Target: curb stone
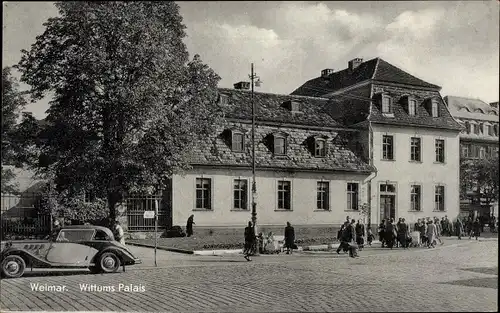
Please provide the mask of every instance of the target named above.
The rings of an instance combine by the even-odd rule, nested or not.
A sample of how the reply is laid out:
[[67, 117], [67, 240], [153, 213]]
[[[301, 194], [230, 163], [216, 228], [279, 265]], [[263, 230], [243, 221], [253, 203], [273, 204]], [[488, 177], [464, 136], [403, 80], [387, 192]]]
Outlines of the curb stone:
[[[160, 246], [157, 246], [157, 249], [167, 251], [180, 253], [187, 254], [193, 254], [193, 251], [189, 250], [174, 248], [168, 248]], [[125, 244], [127, 245], [138, 246], [138, 247], [153, 248], [154, 250], [154, 245], [143, 244], [139, 243], [131, 242], [129, 242]]]

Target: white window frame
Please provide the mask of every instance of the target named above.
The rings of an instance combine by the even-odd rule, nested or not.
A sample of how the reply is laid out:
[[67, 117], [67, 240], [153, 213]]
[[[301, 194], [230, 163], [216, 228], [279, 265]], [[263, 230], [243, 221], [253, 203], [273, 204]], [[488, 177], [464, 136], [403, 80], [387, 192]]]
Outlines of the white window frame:
[[[214, 209], [214, 181], [213, 177], [209, 177], [202, 175], [201, 176], [195, 177], [194, 182], [194, 211], [213, 211]], [[198, 189], [197, 185], [198, 179], [205, 180], [209, 180], [210, 184], [209, 189], [210, 195], [209, 193], [210, 198], [208, 203], [210, 206], [210, 208], [199, 207], [197, 206], [198, 198]], [[202, 189], [200, 190], [204, 190], [203, 187], [203, 183], [202, 185]], [[204, 200], [204, 197], [200, 198]]]
[[439, 117], [439, 104], [437, 100], [433, 99], [432, 101], [431, 99], [431, 113], [432, 117]]
[[[391, 135], [386, 134], [382, 135], [382, 160], [391, 161], [395, 160], [395, 146], [395, 142], [394, 137], [396, 136], [392, 135]], [[385, 139], [386, 137], [389, 138], [390, 136], [391, 140], [391, 144], [390, 146], [391, 148], [392, 158], [386, 158], [385, 151], [385, 147], [389, 145], [385, 143]]]
[[[422, 162], [422, 138], [420, 137], [413, 136], [411, 137], [410, 138], [410, 161], [415, 162]], [[413, 144], [413, 139], [418, 139], [418, 159], [414, 159], [413, 156], [413, 148], [415, 147]]]
[[[232, 130], [231, 133], [231, 150], [234, 152], [244, 152], [245, 148], [245, 135], [244, 133], [240, 131]], [[241, 149], [236, 149], [235, 146], [235, 137], [237, 136], [241, 136]]]
[[[384, 114], [389, 114], [393, 113], [392, 104], [392, 98], [388, 95], [382, 95], [381, 102], [381, 112]], [[387, 101], [387, 103], [384, 102]], [[388, 110], [385, 110], [386, 109]]]
[[[279, 135], [275, 134], [274, 136], [273, 134], [273, 154], [276, 155], [286, 155], [287, 153], [287, 137], [284, 135]], [[283, 151], [285, 152], [281, 153], [282, 152], [277, 153], [276, 149], [278, 140], [283, 140]]]
[[[346, 182], [346, 210], [349, 211], [359, 211], [359, 207], [360, 207], [359, 203], [360, 197], [360, 182], [351, 181], [350, 182]], [[357, 186], [355, 191], [349, 189], [349, 187], [353, 185]], [[354, 195], [356, 201], [352, 202], [352, 198]], [[354, 203], [355, 207], [353, 209], [353, 205]]]
[[[329, 181], [321, 180], [322, 181], [317, 181], [316, 186], [316, 210], [319, 211], [329, 211], [330, 209], [330, 183]], [[322, 189], [320, 189], [320, 185], [323, 185], [321, 184], [326, 184], [326, 190]], [[320, 202], [322, 205], [322, 207], [319, 206]], [[319, 196], [322, 199], [318, 199]]]
[[[434, 212], [446, 212], [446, 198], [445, 200], [446, 192], [446, 188], [444, 184], [438, 184], [434, 186]], [[440, 202], [436, 201], [438, 196], [439, 194], [443, 200]], [[436, 188], [442, 188], [442, 193], [437, 194], [438, 189]], [[442, 209], [441, 211], [439, 206], [442, 206], [443, 210]]]
[[[315, 157], [325, 157], [327, 153], [327, 143], [326, 139], [322, 138], [315, 138], [314, 143], [314, 153]], [[323, 144], [323, 148], [321, 149], [318, 148], [318, 143], [319, 143], [322, 142]], [[320, 151], [320, 153], [317, 152]]]
[[416, 99], [412, 98], [408, 98], [408, 114], [411, 116], [416, 116], [417, 114], [417, 103]]
[[[232, 184], [232, 197], [233, 201], [232, 202], [231, 209], [237, 211], [248, 211], [250, 206], [249, 204], [250, 200], [249, 193], [249, 180], [245, 178], [234, 178]], [[240, 208], [236, 208], [235, 205], [236, 200], [235, 194], [237, 190], [235, 189], [237, 180], [241, 182], [244, 181], [246, 185], [246, 190], [242, 191], [239, 189], [240, 196], [244, 194], [246, 198], [245, 202], [244, 207]], [[239, 201], [242, 202], [241, 198]]]
[[[292, 181], [287, 179], [278, 179], [276, 183], [276, 210], [279, 211], [293, 211], [292, 204]], [[280, 190], [280, 183], [282, 182], [287, 182], [289, 186], [289, 208], [280, 208], [279, 204], [280, 202], [280, 192], [285, 192], [285, 190]], [[283, 200], [284, 201], [286, 200], [286, 196]]]
[[[423, 187], [422, 189], [422, 184], [418, 183], [412, 183], [410, 186], [410, 211], [415, 212], [421, 212], [422, 210], [422, 193]], [[418, 201], [417, 203], [418, 209], [415, 209], [414, 206], [414, 195], [418, 195]], [[414, 192], [414, 187], [418, 187], [418, 193]]]
[[[445, 156], [446, 148], [446, 144], [444, 139], [438, 138], [440, 139], [435, 139], [435, 163], [445, 163], [446, 161], [446, 154]], [[438, 152], [438, 148], [440, 148], [440, 151], [442, 151], [442, 159], [441, 161], [439, 157], [440, 155]], [[438, 147], [438, 143], [442, 143], [442, 147]]]

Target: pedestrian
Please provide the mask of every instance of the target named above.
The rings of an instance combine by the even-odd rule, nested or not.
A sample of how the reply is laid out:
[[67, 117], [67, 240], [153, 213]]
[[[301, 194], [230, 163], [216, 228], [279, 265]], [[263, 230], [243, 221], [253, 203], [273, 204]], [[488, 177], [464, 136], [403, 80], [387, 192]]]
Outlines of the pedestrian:
[[426, 220], [424, 219], [421, 220], [420, 228], [421, 242], [422, 246], [423, 246], [427, 245], [428, 241], [427, 234], [428, 225]]
[[251, 261], [250, 256], [251, 254], [252, 256], [252, 250], [255, 244], [256, 239], [255, 234], [255, 232], [251, 221], [249, 221], [247, 226], [244, 231], [244, 237], [245, 241], [244, 248], [244, 257], [247, 261]]
[[284, 246], [287, 250], [286, 254], [292, 254], [293, 249], [295, 244], [295, 235], [294, 228], [292, 227], [290, 222], [287, 222], [287, 226], [285, 227], [284, 234]]
[[340, 242], [339, 246], [336, 251], [338, 255], [339, 254], [341, 250], [348, 251], [349, 247], [349, 243], [352, 239], [351, 229], [350, 229], [348, 220], [347, 222], [346, 220], [341, 228], [341, 229], [339, 238]]
[[463, 224], [459, 216], [456, 221], [455, 224], [454, 228], [455, 230], [455, 234], [458, 238], [460, 241], [464, 230], [463, 229]]
[[114, 228], [113, 228], [115, 240], [119, 242], [123, 245], [125, 245], [124, 231], [118, 220], [117, 219], [114, 223]]
[[492, 214], [491, 216], [489, 226], [490, 224], [490, 232], [495, 233], [496, 231], [496, 219], [494, 215]]
[[187, 237], [189, 237], [193, 235], [193, 224], [195, 224], [194, 219], [194, 214], [190, 215], [187, 221], [186, 227], [186, 231]]
[[467, 233], [469, 237], [469, 241], [470, 240], [473, 234], [473, 225], [474, 223], [471, 217], [469, 216], [466, 227]]
[[371, 246], [373, 241], [375, 238], [374, 234], [373, 234], [370, 226], [368, 226], [367, 231], [367, 242], [369, 246]]
[[400, 218], [400, 221], [398, 222], [397, 229], [397, 241], [399, 242], [400, 246], [404, 248], [405, 250], [407, 247], [407, 232], [408, 232], [406, 223], [405, 223], [404, 219]]
[[427, 233], [426, 231], [427, 241], [427, 247], [429, 248], [433, 248], [435, 247], [437, 231], [438, 231], [436, 226], [432, 220], [429, 220], [427, 227]]
[[386, 221], [387, 220], [383, 219], [380, 224], [378, 228], [378, 233], [379, 239], [381, 243], [382, 248], [384, 248], [385, 244], [385, 235]]
[[355, 227], [356, 240], [356, 244], [358, 245], [360, 251], [363, 249], [364, 245], [365, 230], [364, 225], [360, 219], [358, 219], [358, 221]]
[[481, 227], [481, 223], [479, 218], [476, 218], [476, 220], [473, 224], [473, 235], [476, 239], [477, 240], [480, 235]]
[[392, 217], [387, 224], [386, 226], [385, 233], [385, 238], [387, 246], [388, 247], [391, 249], [393, 249], [393, 248], [397, 234], [396, 231], [396, 225], [394, 225], [394, 220]]

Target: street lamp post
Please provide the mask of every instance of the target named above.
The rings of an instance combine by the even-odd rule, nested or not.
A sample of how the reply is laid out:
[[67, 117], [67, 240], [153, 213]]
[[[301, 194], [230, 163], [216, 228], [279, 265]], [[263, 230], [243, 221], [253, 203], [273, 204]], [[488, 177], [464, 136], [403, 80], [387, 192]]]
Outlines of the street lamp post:
[[[255, 113], [254, 90], [254, 86], [257, 82], [258, 87], [260, 83], [260, 80], [254, 72], [254, 66], [252, 62], [251, 67], [251, 75], [249, 76], [251, 80], [251, 94], [252, 116], [252, 128], [251, 132], [252, 148], [252, 205], [251, 220], [254, 227], [255, 232], [256, 236], [258, 234], [257, 227], [257, 197], [256, 174], [255, 143]], [[257, 244], [255, 249], [254, 254], [258, 254], [258, 249]], [[257, 81], [254, 80], [257, 79]]]

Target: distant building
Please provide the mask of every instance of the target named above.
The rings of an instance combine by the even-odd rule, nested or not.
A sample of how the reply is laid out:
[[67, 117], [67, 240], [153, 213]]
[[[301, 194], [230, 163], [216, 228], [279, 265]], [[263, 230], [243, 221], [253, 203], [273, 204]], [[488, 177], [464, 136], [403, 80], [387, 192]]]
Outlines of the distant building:
[[352, 128], [360, 129], [357, 141], [361, 145], [364, 156], [377, 170], [376, 175], [368, 184], [371, 213], [371, 224], [378, 223], [383, 219], [404, 217], [408, 222], [413, 222], [420, 218], [436, 216], [441, 217], [446, 215], [454, 219], [459, 213], [459, 133], [462, 128], [450, 114], [440, 94], [441, 87], [424, 81], [379, 58], [367, 61], [357, 58], [348, 62], [347, 68], [336, 72], [332, 69], [323, 70], [320, 76], [308, 81], [294, 91], [292, 95], [313, 96], [331, 98], [335, 103], [328, 106], [328, 111], [333, 118]]
[[[494, 156], [498, 156], [499, 146], [499, 117], [498, 102], [489, 103], [476, 99], [452, 96], [446, 96], [444, 99], [448, 107], [450, 112], [463, 127], [460, 137], [460, 155], [462, 159], [482, 159]], [[462, 199], [461, 207], [463, 211], [478, 210], [484, 214], [488, 214], [493, 213], [498, 214], [498, 205], [496, 202], [491, 208], [479, 203], [474, 203], [469, 199]]]

